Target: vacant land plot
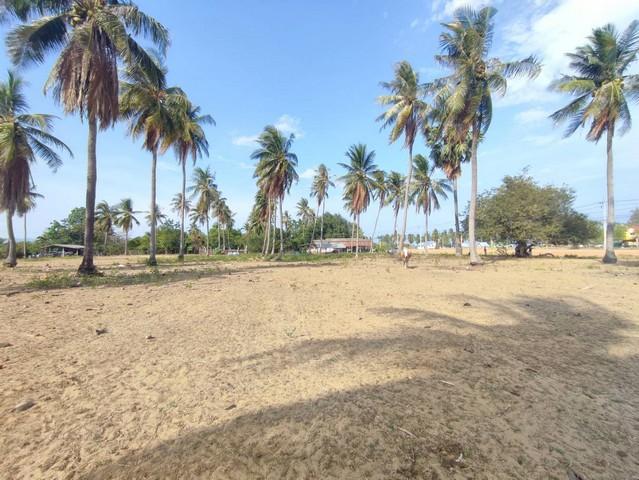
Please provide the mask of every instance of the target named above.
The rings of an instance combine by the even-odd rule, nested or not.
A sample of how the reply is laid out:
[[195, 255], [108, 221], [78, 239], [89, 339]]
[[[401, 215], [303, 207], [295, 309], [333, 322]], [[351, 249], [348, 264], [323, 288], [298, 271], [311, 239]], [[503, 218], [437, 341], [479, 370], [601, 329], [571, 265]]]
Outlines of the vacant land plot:
[[[388, 258], [332, 259], [314, 263], [236, 262], [162, 266], [159, 273], [148, 273], [143, 266], [110, 259], [102, 264], [108, 278], [89, 287], [65, 278], [78, 261], [70, 259], [28, 262], [13, 271], [0, 272], [0, 478], [95, 479], [404, 479], [565, 479], [570, 469], [589, 479], [634, 479], [639, 471], [639, 261], [630, 257], [617, 266], [604, 266], [591, 259], [543, 259], [491, 261], [473, 270], [457, 257], [419, 257], [407, 271]], [[129, 274], [129, 281], [108, 281]]]

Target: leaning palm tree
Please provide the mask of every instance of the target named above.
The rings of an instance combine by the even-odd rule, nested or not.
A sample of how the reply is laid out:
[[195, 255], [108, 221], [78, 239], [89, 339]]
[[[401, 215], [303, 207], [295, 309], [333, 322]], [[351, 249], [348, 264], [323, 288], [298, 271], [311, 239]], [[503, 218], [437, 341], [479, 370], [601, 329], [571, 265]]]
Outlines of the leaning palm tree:
[[325, 201], [328, 196], [328, 191], [330, 187], [334, 187], [336, 185], [331, 181], [328, 168], [324, 164], [320, 164], [314, 177], [311, 189], [311, 197], [315, 197], [317, 200], [317, 212], [312, 235], [311, 240], [314, 240], [316, 220], [319, 215], [320, 205], [322, 208], [322, 214], [320, 222], [320, 254], [321, 252], [321, 247], [323, 240], [324, 212], [325, 214]]
[[116, 223], [117, 212], [115, 208], [111, 207], [106, 201], [102, 201], [96, 206], [95, 221], [96, 225], [95, 226], [98, 231], [104, 233], [104, 252], [106, 255], [108, 236], [113, 234], [113, 227]]
[[639, 102], [639, 75], [628, 74], [629, 67], [637, 58], [639, 51], [639, 21], [633, 21], [623, 33], [619, 34], [613, 25], [609, 24], [593, 31], [588, 44], [580, 47], [574, 53], [568, 54], [571, 60], [570, 67], [576, 74], [572, 76], [563, 76], [551, 85], [558, 91], [578, 97], [565, 107], [552, 114], [551, 118], [557, 123], [571, 121], [564, 135], [571, 136], [578, 128], [590, 124], [586, 139], [597, 143], [605, 133], [607, 142], [607, 201], [606, 230], [603, 263], [616, 263], [617, 259], [614, 250], [614, 230], [615, 220], [613, 166], [613, 139], [617, 131], [622, 135], [631, 128], [631, 116], [627, 99]]
[[17, 265], [16, 242], [13, 227], [13, 214], [26, 212], [33, 189], [31, 166], [39, 157], [54, 171], [63, 163], [55, 149], [66, 151], [71, 156], [71, 152], [68, 147], [51, 133], [54, 116], [28, 113], [29, 107], [23, 92], [24, 84], [21, 78], [9, 71], [7, 82], [0, 82], [0, 211], [6, 212], [8, 240], [8, 254], [4, 264], [12, 268]]
[[128, 130], [133, 139], [143, 137], [143, 148], [151, 154], [151, 184], [149, 258], [148, 263], [151, 267], [157, 265], [156, 253], [157, 249], [156, 229], [158, 222], [156, 216], [157, 158], [162, 145], [175, 129], [175, 116], [174, 112], [181, 104], [186, 102], [183, 91], [176, 87], [166, 87], [166, 76], [167, 70], [160, 55], [152, 55], [153, 68], [145, 69], [138, 65], [131, 66], [125, 70], [124, 79], [121, 83], [120, 115], [129, 121]]
[[36, 205], [36, 199], [45, 197], [35, 191], [35, 184], [31, 190], [28, 195], [24, 200], [23, 204], [18, 211], [19, 215], [23, 217], [23, 258], [27, 258], [27, 214], [31, 211], [35, 209]]
[[[209, 146], [203, 126], [206, 125], [215, 125], [214, 119], [209, 115], [202, 114], [200, 107], [194, 105], [189, 101], [182, 105], [173, 112], [176, 114], [175, 120], [176, 126], [171, 137], [169, 137], [165, 146], [172, 145], [182, 169], [182, 197], [186, 198], [186, 166], [189, 155], [194, 165], [198, 159], [209, 155]], [[188, 212], [184, 205], [180, 212], [180, 251], [178, 257], [182, 261], [184, 257], [185, 239], [185, 217]]]
[[411, 189], [412, 202], [416, 205], [418, 214], [421, 210], [424, 213], [425, 223], [424, 245], [426, 250], [426, 243], [428, 240], [428, 218], [433, 210], [440, 210], [440, 199], [447, 199], [447, 192], [453, 191], [447, 179], [438, 179], [434, 177], [436, 166], [430, 164], [427, 158], [420, 154], [414, 156], [414, 168], [415, 174]]
[[204, 217], [206, 229], [206, 254], [210, 256], [210, 233], [209, 222], [211, 207], [219, 196], [217, 186], [214, 182], [216, 177], [208, 165], [205, 169], [198, 167], [194, 169], [192, 179], [193, 183], [189, 188], [193, 199], [196, 199], [196, 205], [195, 209], [200, 217]]
[[386, 204], [392, 206], [394, 217], [393, 237], [394, 247], [398, 248], [398, 236], [397, 225], [398, 217], [405, 191], [405, 179], [399, 172], [391, 171], [387, 177], [387, 182], [386, 186], [387, 194]]
[[121, 201], [116, 208], [115, 224], [123, 230], [125, 237], [125, 250], [124, 254], [128, 256], [128, 234], [134, 225], [139, 225], [139, 221], [134, 215], [141, 212], [133, 211], [132, 201], [130, 198], [126, 198], [121, 200]]
[[360, 214], [366, 210], [370, 202], [375, 186], [375, 180], [373, 176], [378, 167], [374, 164], [375, 151], [368, 151], [366, 145], [362, 144], [356, 145], [352, 145], [346, 153], [349, 163], [339, 163], [339, 165], [346, 169], [346, 174], [340, 178], [345, 183], [344, 190], [344, 199], [348, 201], [356, 223], [356, 256], [358, 256], [359, 248]]
[[83, 259], [78, 271], [82, 274], [94, 274], [96, 270], [93, 260], [94, 217], [97, 173], [96, 142], [98, 127], [104, 130], [114, 125], [118, 118], [119, 110], [118, 100], [119, 96], [118, 63], [128, 66], [138, 65], [152, 70], [154, 62], [134, 38], [140, 35], [149, 37], [163, 53], [169, 44], [168, 32], [159, 22], [143, 13], [131, 1], [119, 0], [38, 0], [27, 1], [11, 0], [8, 5], [12, 13], [25, 21], [36, 16], [40, 17], [13, 29], [7, 37], [9, 55], [14, 64], [20, 66], [44, 62], [48, 52], [55, 50], [61, 50], [45, 85], [45, 92], [51, 90], [55, 99], [61, 103], [66, 113], [78, 113], [82, 119], [87, 119], [89, 133], [88, 138], [86, 210]]
[[437, 61], [446, 67], [452, 69], [452, 74], [433, 83], [429, 88], [437, 93], [438, 98], [444, 97], [446, 110], [445, 123], [457, 131], [459, 140], [465, 139], [470, 130], [472, 136], [471, 151], [471, 193], [468, 226], [471, 265], [481, 262], [476, 250], [475, 237], [475, 222], [477, 203], [477, 151], [481, 135], [488, 131], [492, 118], [492, 94], [505, 95], [507, 88], [507, 78], [521, 76], [536, 77], [541, 69], [540, 63], [532, 56], [519, 61], [504, 62], [497, 58], [487, 58], [492, 45], [494, 25], [493, 19], [497, 10], [488, 6], [477, 11], [469, 6], [456, 11], [452, 22], [444, 24], [445, 32], [440, 35], [440, 43], [444, 54], [436, 56]]
[[381, 86], [390, 91], [389, 95], [379, 96], [378, 101], [381, 105], [390, 106], [388, 110], [378, 117], [378, 121], [383, 122], [382, 129], [391, 125], [390, 142], [393, 143], [404, 134], [404, 145], [408, 150], [409, 154], [408, 171], [406, 178], [406, 187], [404, 191], [404, 213], [403, 222], [399, 244], [399, 249], [403, 248], [407, 225], [409, 197], [409, 187], [412, 181], [413, 159], [413, 146], [418, 133], [422, 130], [430, 111], [430, 106], [425, 102], [424, 97], [426, 92], [419, 80], [419, 75], [408, 62], [402, 61], [395, 66], [395, 78], [390, 82], [383, 82]]
[[373, 173], [373, 177], [374, 181], [372, 195], [373, 193], [373, 197], [379, 201], [378, 213], [377, 214], [371, 239], [374, 244], [378, 223], [382, 208], [386, 205], [386, 198], [388, 194], [388, 188], [386, 174], [383, 170], [378, 170]]
[[286, 194], [290, 192], [290, 187], [299, 179], [296, 169], [298, 162], [297, 155], [291, 152], [292, 145], [295, 138], [294, 133], [287, 137], [274, 126], [268, 125], [257, 140], [259, 147], [251, 154], [251, 158], [258, 161], [254, 175], [258, 180], [258, 184], [264, 191], [267, 197], [274, 202], [278, 201], [279, 205], [280, 229], [280, 255], [283, 254], [284, 245], [283, 238], [283, 201]]

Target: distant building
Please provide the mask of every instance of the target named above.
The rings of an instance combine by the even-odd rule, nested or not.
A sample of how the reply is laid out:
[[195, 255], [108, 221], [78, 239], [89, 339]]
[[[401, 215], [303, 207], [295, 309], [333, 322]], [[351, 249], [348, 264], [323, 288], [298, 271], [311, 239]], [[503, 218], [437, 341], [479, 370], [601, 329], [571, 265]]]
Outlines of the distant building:
[[639, 225], [629, 225], [625, 233], [623, 241], [623, 245], [630, 246], [634, 244], [639, 245]]
[[84, 251], [84, 245], [62, 244], [54, 244], [48, 245], [45, 249], [45, 254], [52, 256], [62, 256], [62, 257], [71, 255], [73, 256], [82, 255]]
[[372, 248], [372, 240], [360, 238], [358, 243], [356, 239], [344, 238], [327, 238], [321, 242], [318, 240], [314, 240], [309, 249], [309, 253], [320, 253], [340, 253], [355, 252], [357, 243], [359, 246], [359, 252], [369, 252]]

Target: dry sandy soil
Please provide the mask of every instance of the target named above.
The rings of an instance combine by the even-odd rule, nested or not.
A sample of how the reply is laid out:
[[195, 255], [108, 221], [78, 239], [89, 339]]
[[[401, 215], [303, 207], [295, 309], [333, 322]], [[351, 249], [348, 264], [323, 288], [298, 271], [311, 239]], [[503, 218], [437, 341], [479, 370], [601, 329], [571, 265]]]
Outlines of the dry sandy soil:
[[[416, 259], [407, 271], [390, 258], [332, 259], [322, 264], [236, 262], [196, 279], [168, 277], [163, 283], [25, 292], [24, 282], [48, 269], [46, 261], [28, 262], [14, 271], [0, 271], [0, 341], [11, 344], [0, 349], [0, 479], [565, 479], [571, 469], [588, 479], [639, 479], [639, 261], [630, 257], [613, 268], [588, 259], [542, 259], [490, 261], [476, 270], [467, 268], [464, 259], [432, 256]], [[77, 259], [50, 260], [51, 269], [71, 269]], [[14, 407], [29, 399], [36, 404], [20, 412]]]

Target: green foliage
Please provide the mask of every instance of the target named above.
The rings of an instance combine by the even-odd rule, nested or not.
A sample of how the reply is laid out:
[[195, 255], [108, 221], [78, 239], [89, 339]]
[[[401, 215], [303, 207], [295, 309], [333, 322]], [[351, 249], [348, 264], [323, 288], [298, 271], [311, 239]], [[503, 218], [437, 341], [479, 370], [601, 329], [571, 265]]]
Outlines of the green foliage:
[[628, 223], [631, 225], [639, 225], [639, 208], [635, 208], [631, 213]]
[[[506, 242], [516, 241], [523, 242], [528, 241], [547, 242], [557, 244], [577, 244], [586, 242], [597, 237], [599, 225], [573, 209], [574, 192], [566, 187], [541, 186], [525, 173], [517, 176], [506, 176], [501, 186], [479, 196], [477, 212], [477, 233], [480, 238]], [[468, 217], [463, 221], [467, 225]]]
[[66, 219], [60, 221], [54, 220], [51, 224], [36, 241], [39, 250], [51, 244], [83, 244], [85, 209], [84, 207], [73, 208]]

